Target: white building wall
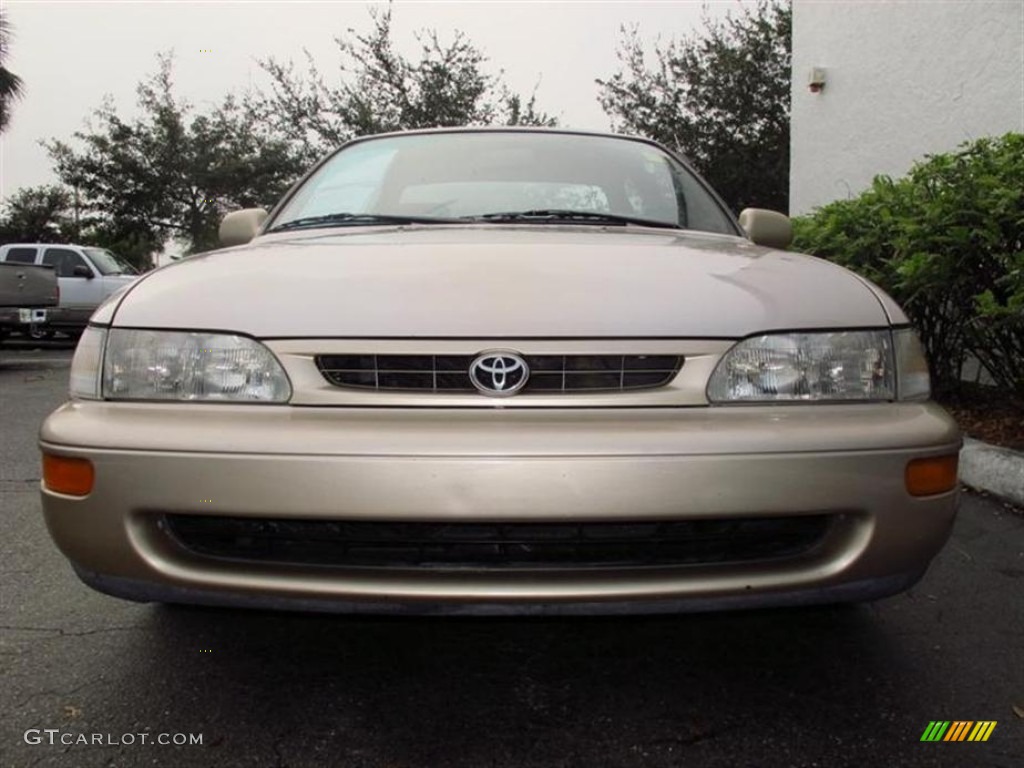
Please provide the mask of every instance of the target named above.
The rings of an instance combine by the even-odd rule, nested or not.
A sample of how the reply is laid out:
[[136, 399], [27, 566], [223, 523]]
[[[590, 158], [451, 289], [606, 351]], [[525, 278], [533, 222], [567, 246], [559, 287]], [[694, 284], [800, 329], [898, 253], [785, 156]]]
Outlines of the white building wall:
[[[1024, 130], [1024, 0], [924, 0], [869, 2], [865, 0], [793, 0], [793, 78], [791, 134], [790, 211], [795, 216], [837, 199], [854, 197], [868, 187], [876, 174], [901, 176], [924, 154], [950, 151], [966, 140]], [[825, 69], [826, 84], [820, 94], [809, 91], [808, 78], [812, 67]]]

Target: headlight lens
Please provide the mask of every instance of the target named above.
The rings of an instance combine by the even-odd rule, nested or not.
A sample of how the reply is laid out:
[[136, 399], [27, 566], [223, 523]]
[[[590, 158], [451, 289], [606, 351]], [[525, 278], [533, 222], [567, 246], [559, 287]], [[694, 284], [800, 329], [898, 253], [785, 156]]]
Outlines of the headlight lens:
[[265, 346], [250, 338], [235, 335], [189, 332], [148, 331], [115, 328], [108, 331], [104, 357], [102, 397], [110, 399], [267, 402], [284, 403], [292, 396], [290, 384], [279, 362]]
[[719, 363], [711, 377], [707, 392], [709, 401], [716, 403], [743, 402], [793, 402], [806, 401], [893, 400], [896, 394], [895, 360], [891, 332], [886, 331], [867, 331], [770, 334], [746, 339], [731, 349]]

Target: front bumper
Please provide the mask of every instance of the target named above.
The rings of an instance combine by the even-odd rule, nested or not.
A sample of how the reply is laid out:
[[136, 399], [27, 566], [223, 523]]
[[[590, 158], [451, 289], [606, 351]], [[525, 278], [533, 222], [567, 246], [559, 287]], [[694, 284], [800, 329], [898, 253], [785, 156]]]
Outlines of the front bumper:
[[[550, 613], [685, 610], [869, 599], [900, 591], [917, 580], [948, 537], [955, 513], [957, 492], [914, 498], [905, 491], [904, 474], [908, 460], [957, 452], [961, 440], [954, 422], [933, 404], [574, 410], [413, 410], [72, 402], [52, 414], [42, 426], [41, 447], [47, 453], [91, 460], [97, 484], [87, 497], [70, 497], [42, 488], [44, 516], [53, 538], [86, 582], [103, 591], [134, 599], [345, 611], [546, 612]], [[796, 557], [727, 564], [551, 570], [393, 569], [260, 563], [204, 556], [184, 548], [160, 523], [170, 513], [317, 520], [548, 522], [714, 519], [832, 514], [836, 521], [820, 544]]]

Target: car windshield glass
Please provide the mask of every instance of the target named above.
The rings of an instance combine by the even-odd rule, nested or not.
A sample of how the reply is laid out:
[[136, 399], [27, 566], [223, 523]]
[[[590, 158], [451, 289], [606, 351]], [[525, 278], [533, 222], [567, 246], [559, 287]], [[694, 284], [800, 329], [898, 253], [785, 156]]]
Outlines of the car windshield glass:
[[[416, 218], [416, 223], [449, 223], [454, 219], [480, 223], [513, 221], [526, 224], [565, 223], [606, 226], [613, 217], [623, 222], [687, 228], [733, 235], [737, 233], [730, 216], [689, 169], [655, 146], [623, 138], [552, 133], [482, 131], [400, 135], [360, 141], [334, 155], [307, 180], [271, 222], [270, 231], [300, 220], [312, 220], [311, 226], [355, 226], [373, 223], [372, 216]], [[557, 215], [515, 215], [532, 212], [559, 212]], [[575, 212], [594, 215], [571, 216]]]
[[84, 250], [98, 270], [104, 275], [118, 275], [122, 274], [133, 275], [139, 274], [136, 268], [109, 251], [104, 249], [91, 247]]

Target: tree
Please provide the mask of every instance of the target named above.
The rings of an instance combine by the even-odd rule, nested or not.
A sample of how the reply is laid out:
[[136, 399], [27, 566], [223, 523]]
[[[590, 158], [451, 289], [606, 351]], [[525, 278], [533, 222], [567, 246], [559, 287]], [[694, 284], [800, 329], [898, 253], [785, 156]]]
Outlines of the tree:
[[0, 133], [6, 128], [10, 118], [11, 103], [22, 95], [24, 87], [21, 78], [7, 69], [4, 65], [8, 53], [11, 34], [11, 27], [2, 8], [0, 8]]
[[56, 140], [46, 144], [62, 183], [81, 192], [92, 233], [132, 244], [138, 260], [150, 254], [171, 237], [184, 238], [192, 252], [216, 246], [218, 222], [227, 211], [238, 207], [271, 206], [301, 173], [304, 165], [283, 139], [277, 138], [252, 121], [248, 111], [232, 96], [204, 114], [174, 95], [171, 55], [160, 55], [158, 72], [138, 85], [138, 105], [142, 116], [132, 121], [123, 120], [109, 99], [94, 114], [94, 125], [74, 134], [81, 148]]
[[72, 197], [68, 191], [58, 186], [41, 186], [21, 189], [5, 199], [0, 217], [0, 243], [33, 242], [62, 243], [71, 241], [75, 229], [71, 211]]
[[449, 45], [442, 44], [435, 30], [416, 35], [421, 48], [418, 62], [405, 57], [392, 47], [391, 6], [383, 10], [370, 9], [374, 29], [364, 36], [349, 28], [348, 35], [334, 38], [341, 57], [337, 70], [337, 86], [329, 85], [306, 50], [306, 74], [298, 73], [293, 62], [282, 63], [270, 58], [259, 63], [271, 79], [271, 90], [253, 97], [248, 103], [255, 116], [297, 144], [307, 158], [317, 157], [356, 136], [398, 130], [444, 126], [500, 124], [515, 125], [554, 125], [556, 119], [537, 111], [534, 94], [527, 99], [510, 91], [499, 76], [486, 75], [481, 69], [487, 58], [458, 31]]
[[705, 15], [703, 32], [655, 47], [656, 67], [650, 69], [637, 29], [626, 30], [618, 54], [622, 69], [608, 80], [599, 80], [602, 108], [612, 117], [615, 129], [649, 136], [686, 155], [735, 211], [752, 206], [788, 211], [789, 119], [791, 64], [791, 10], [788, 3], [760, 0], [756, 8], [716, 21]]

